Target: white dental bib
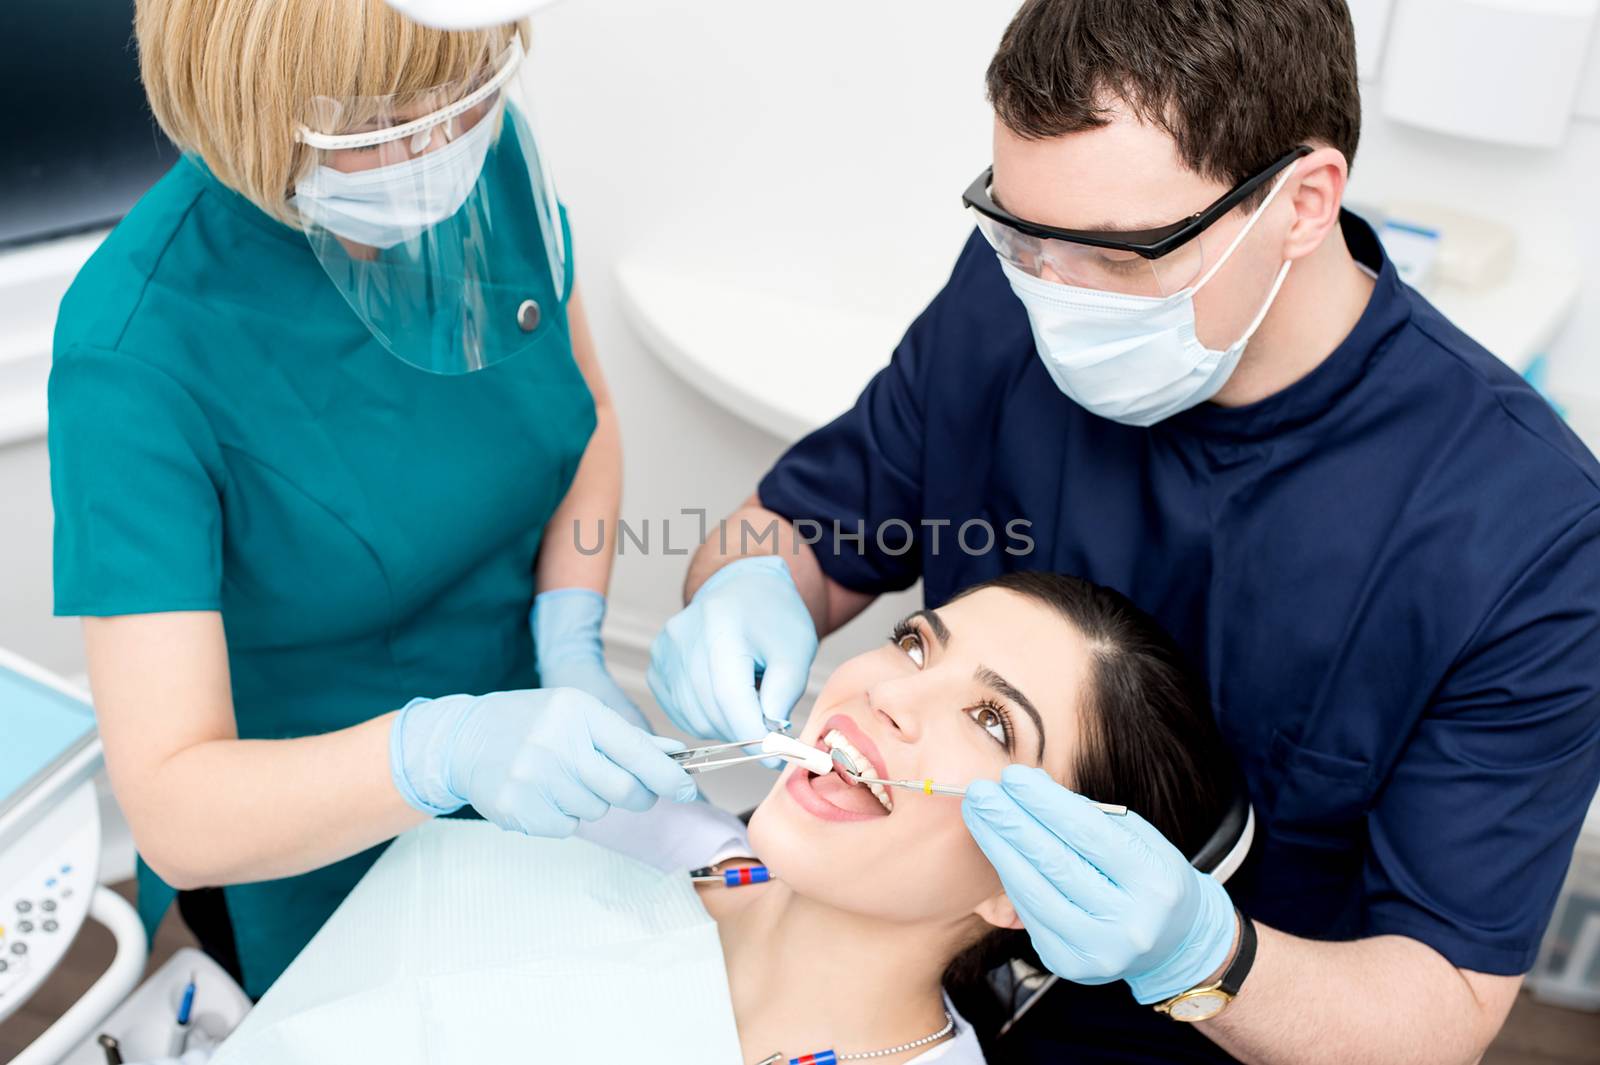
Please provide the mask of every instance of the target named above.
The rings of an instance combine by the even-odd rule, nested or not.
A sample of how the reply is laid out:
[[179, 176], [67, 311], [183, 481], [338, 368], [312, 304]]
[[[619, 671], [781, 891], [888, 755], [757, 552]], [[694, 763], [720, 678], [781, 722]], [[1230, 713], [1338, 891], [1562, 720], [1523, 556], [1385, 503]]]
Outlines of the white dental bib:
[[405, 834], [388, 849], [216, 1055], [213, 1065], [320, 1065], [458, 1063], [643, 1061], [697, 1065], [742, 1061], [717, 928], [684, 874], [664, 872], [583, 840], [547, 840], [518, 836], [481, 822], [435, 821]]

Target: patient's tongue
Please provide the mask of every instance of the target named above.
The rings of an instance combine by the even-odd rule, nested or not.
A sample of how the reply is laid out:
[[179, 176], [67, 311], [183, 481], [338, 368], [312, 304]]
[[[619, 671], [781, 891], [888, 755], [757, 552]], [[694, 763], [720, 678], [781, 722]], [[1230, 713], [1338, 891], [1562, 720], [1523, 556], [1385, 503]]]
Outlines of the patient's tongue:
[[828, 802], [847, 811], [868, 814], [887, 815], [887, 811], [879, 801], [865, 786], [851, 785], [835, 772], [816, 777], [811, 782], [812, 788]]

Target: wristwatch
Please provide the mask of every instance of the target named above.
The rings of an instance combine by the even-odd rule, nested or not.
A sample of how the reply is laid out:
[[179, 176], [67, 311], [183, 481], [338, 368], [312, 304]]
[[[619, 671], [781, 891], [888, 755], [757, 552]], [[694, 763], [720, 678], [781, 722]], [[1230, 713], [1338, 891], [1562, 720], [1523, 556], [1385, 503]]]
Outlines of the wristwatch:
[[1240, 940], [1234, 958], [1216, 982], [1192, 988], [1154, 1006], [1155, 1010], [1181, 1022], [1192, 1023], [1211, 1019], [1222, 1013], [1239, 993], [1242, 984], [1254, 962], [1257, 944], [1257, 935], [1251, 918], [1236, 909], [1240, 924]]

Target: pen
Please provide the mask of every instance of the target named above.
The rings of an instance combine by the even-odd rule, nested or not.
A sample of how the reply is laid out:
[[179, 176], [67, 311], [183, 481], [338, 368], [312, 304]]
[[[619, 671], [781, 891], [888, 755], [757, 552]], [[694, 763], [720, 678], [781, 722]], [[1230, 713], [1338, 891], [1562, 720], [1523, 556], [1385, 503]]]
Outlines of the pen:
[[172, 1057], [180, 1057], [184, 1051], [187, 1040], [190, 1020], [196, 989], [195, 977], [192, 972], [185, 987], [177, 1013], [176, 1022], [169, 1041], [168, 1054]]

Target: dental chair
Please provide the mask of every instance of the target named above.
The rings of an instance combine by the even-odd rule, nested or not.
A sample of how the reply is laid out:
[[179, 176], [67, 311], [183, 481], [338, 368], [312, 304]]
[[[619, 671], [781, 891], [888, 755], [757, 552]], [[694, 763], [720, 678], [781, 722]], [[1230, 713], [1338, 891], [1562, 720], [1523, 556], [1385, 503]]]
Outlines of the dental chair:
[[[988, 973], [986, 984], [952, 996], [954, 1003], [977, 1032], [990, 1065], [1055, 1065], [1072, 1041], [1072, 1015], [1091, 1012], [1099, 1019], [1106, 1010], [1125, 1009], [1131, 1000], [1126, 987], [1118, 983], [1093, 988], [1064, 982], [1044, 969], [1030, 947], [1025, 956], [1003, 960]], [[1191, 865], [1225, 883], [1241, 867], [1250, 851], [1255, 835], [1255, 816], [1241, 779], [1236, 785], [1232, 803], [1212, 836], [1190, 857]], [[1172, 1059], [1162, 1047], [1163, 1059], [1202, 1062], [1231, 1060], [1199, 1033], [1191, 1033], [1197, 1041], [1195, 1058]], [[1129, 1031], [1129, 1040], [1137, 1041], [1137, 1031]], [[1131, 1045], [1127, 1049], [1135, 1054], [1139, 1048]]]

